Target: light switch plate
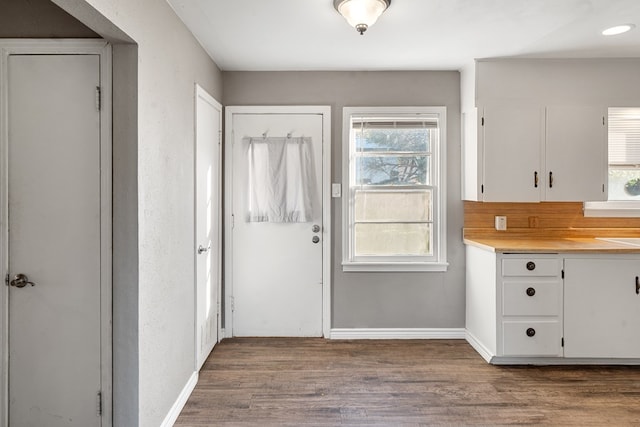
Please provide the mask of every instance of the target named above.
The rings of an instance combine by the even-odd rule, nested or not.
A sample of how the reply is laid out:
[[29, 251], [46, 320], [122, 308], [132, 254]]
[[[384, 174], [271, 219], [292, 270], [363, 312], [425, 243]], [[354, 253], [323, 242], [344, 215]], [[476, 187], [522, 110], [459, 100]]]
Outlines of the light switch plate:
[[331, 193], [333, 198], [340, 198], [341, 196], [341, 184], [339, 183], [332, 183], [332, 189]]

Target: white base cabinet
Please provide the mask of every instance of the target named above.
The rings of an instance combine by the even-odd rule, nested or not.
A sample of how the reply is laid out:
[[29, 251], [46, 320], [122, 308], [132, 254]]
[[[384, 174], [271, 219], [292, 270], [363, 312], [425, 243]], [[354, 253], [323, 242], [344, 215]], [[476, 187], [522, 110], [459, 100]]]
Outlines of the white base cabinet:
[[619, 363], [640, 364], [640, 255], [502, 254], [467, 245], [466, 336], [471, 345], [490, 363], [503, 364]]
[[566, 259], [564, 288], [565, 298], [565, 357], [625, 358], [630, 357], [640, 357], [640, 259], [623, 259], [611, 257], [591, 259]]

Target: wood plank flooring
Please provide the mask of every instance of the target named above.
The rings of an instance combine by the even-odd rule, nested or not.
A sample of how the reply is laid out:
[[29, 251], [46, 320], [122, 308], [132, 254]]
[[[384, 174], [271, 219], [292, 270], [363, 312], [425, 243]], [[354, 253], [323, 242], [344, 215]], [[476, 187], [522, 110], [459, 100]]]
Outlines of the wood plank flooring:
[[624, 426], [640, 425], [640, 367], [591, 366], [587, 367], [501, 367], [489, 365], [463, 340], [436, 340], [332, 341], [321, 339], [276, 338], [233, 338], [219, 343], [201, 370], [198, 384], [175, 425], [180, 427], [217, 426], [449, 426], [485, 425]]

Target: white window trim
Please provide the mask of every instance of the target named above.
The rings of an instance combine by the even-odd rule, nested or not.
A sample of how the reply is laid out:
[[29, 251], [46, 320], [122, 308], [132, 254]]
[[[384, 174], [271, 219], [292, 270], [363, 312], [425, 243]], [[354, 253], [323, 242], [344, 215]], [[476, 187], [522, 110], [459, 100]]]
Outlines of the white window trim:
[[640, 217], [640, 201], [603, 201], [599, 202], [584, 202], [584, 217]]
[[[584, 202], [583, 207], [583, 212], [585, 217], [640, 217], [640, 201], [632, 200], [610, 200], [608, 201], [588, 202]], [[607, 162], [607, 168], [610, 167], [609, 162]]]
[[[342, 200], [342, 267], [345, 272], [443, 272], [447, 271], [448, 264], [446, 260], [447, 251], [446, 246], [446, 143], [446, 107], [344, 107], [342, 121], [342, 185], [343, 189]], [[436, 257], [434, 261], [416, 261], [408, 262], [404, 260], [392, 261], [388, 258], [377, 261], [354, 261], [350, 259], [350, 253], [352, 234], [351, 210], [350, 167], [350, 123], [352, 115], [385, 115], [387, 114], [437, 114], [439, 118], [439, 138], [438, 145], [432, 149], [439, 160], [433, 164], [436, 180], [435, 202], [437, 207], [434, 211], [434, 253]]]

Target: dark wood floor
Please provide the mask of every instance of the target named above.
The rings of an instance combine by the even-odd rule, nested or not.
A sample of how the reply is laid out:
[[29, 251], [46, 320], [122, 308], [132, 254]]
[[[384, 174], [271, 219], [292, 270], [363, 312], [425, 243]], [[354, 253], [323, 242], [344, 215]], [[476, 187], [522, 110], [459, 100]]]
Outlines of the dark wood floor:
[[395, 426], [524, 425], [624, 426], [640, 425], [640, 367], [499, 367], [489, 365], [463, 340], [331, 341], [320, 339], [243, 338], [225, 340], [218, 344], [202, 369], [198, 384], [175, 426], [325, 426], [358, 425]]

